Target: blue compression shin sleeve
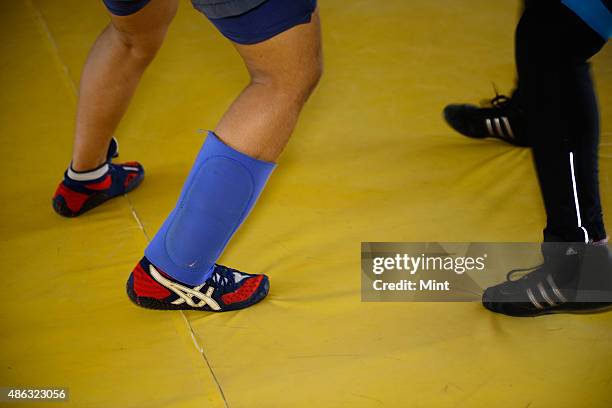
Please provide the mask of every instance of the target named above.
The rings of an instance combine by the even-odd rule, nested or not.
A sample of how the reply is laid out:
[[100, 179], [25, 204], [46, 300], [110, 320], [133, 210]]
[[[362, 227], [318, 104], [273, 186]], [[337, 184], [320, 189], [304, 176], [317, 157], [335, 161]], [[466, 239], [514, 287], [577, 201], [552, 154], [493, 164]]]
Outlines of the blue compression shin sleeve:
[[198, 155], [184, 186], [177, 204], [146, 249], [145, 256], [157, 267], [178, 281], [191, 285], [200, 285], [210, 276], [214, 265], [234, 233], [249, 214], [276, 164], [254, 159], [224, 144], [213, 132], [209, 132], [206, 140]]

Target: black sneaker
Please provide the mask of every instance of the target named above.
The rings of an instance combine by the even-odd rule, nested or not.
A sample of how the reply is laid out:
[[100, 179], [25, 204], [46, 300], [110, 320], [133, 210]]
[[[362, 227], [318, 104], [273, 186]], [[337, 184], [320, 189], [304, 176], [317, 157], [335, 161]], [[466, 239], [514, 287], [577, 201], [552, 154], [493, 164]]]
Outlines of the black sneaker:
[[511, 316], [526, 317], [557, 313], [593, 313], [612, 309], [612, 259], [607, 246], [575, 243], [569, 244], [552, 243], [543, 245], [544, 264], [517, 279], [513, 279], [519, 274], [530, 270], [515, 270], [508, 273], [507, 281], [486, 289], [482, 298], [484, 307], [494, 312]]
[[497, 138], [516, 146], [526, 147], [530, 146], [526, 133], [526, 121], [525, 114], [514, 97], [507, 97], [496, 92], [496, 96], [490, 100], [482, 102], [480, 107], [475, 105], [465, 104], [451, 104], [446, 106], [443, 113], [446, 121], [454, 130], [468, 137], [480, 139], [490, 137]]

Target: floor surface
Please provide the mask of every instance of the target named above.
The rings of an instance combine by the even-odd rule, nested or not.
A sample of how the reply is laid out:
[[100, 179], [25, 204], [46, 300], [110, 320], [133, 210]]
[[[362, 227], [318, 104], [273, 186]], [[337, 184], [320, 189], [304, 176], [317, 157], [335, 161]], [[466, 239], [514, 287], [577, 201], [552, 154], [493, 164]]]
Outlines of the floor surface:
[[[0, 205], [0, 249], [3, 295], [0, 301], [0, 386], [69, 386], [70, 406], [87, 407], [486, 407], [612, 407], [612, 314], [515, 319], [488, 313], [477, 303], [360, 303], [360, 241], [539, 241], [544, 217], [529, 151], [494, 141], [471, 141], [452, 132], [441, 119], [441, 109], [449, 102], [474, 102], [492, 95], [491, 81], [506, 92], [513, 84], [513, 32], [518, 12], [517, 0], [385, 0], [319, 1], [324, 29], [326, 71], [261, 201], [222, 258], [224, 264], [252, 272], [266, 272], [271, 278], [271, 293], [265, 301], [251, 309], [225, 314], [158, 312], [136, 308], [126, 297], [123, 283], [172, 206], [205, 135], [246, 82], [246, 73], [234, 49], [184, 0], [161, 53], [151, 66], [118, 132], [123, 160], [140, 160], [146, 168], [147, 178], [140, 188], [77, 219], [63, 219], [53, 212], [49, 201], [70, 159], [76, 85], [90, 45], [108, 21], [102, 2], [74, 0], [0, 1], [0, 116], [2, 145]], [[601, 184], [605, 213], [612, 214], [612, 47], [593, 58], [602, 111]]]

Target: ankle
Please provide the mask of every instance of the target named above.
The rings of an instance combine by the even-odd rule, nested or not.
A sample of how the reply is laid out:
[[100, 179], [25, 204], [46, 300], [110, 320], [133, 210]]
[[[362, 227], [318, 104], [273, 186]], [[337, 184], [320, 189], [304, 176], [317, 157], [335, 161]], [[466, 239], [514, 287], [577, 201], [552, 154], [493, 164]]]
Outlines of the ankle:
[[73, 171], [78, 172], [89, 172], [97, 169], [101, 167], [108, 162], [105, 156], [92, 160], [81, 160], [75, 157], [71, 162], [70, 167]]

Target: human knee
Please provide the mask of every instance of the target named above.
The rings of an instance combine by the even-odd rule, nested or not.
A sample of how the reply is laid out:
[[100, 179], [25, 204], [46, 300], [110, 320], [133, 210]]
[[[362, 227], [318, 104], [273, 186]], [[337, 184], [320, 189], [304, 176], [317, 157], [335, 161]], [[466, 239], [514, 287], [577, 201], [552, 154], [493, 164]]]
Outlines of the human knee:
[[300, 104], [304, 104], [319, 82], [323, 72], [323, 68], [322, 59], [318, 57], [294, 68], [284, 69], [264, 70], [254, 70], [250, 71], [252, 83], [265, 86], [280, 96], [287, 98], [291, 101]]
[[164, 41], [167, 29], [167, 27], [161, 27], [141, 32], [132, 32], [121, 28], [111, 24], [110, 29], [114, 39], [120, 43], [124, 47], [131, 57], [137, 60], [148, 63], [154, 58]]
[[305, 95], [307, 97], [312, 93], [318, 84], [323, 74], [323, 62], [321, 57], [319, 56], [316, 60], [312, 61], [308, 66], [303, 72], [303, 77], [301, 81], [301, 90]]

